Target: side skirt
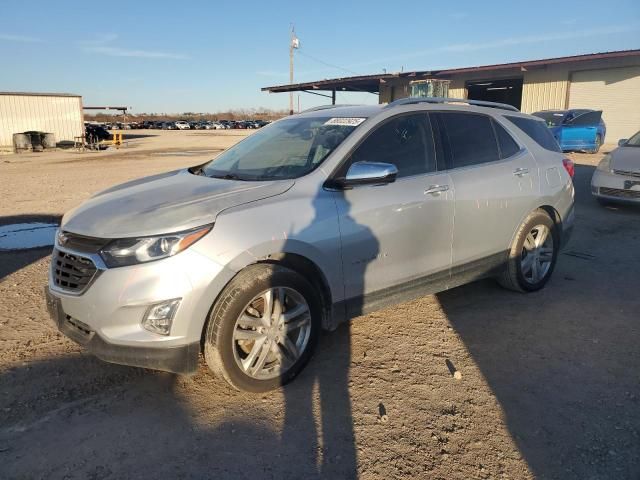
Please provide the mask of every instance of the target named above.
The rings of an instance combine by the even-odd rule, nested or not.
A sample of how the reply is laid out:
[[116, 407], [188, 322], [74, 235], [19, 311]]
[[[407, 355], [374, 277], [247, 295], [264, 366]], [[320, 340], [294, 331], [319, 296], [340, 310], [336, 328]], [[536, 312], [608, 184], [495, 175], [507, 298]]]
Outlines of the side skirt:
[[497, 275], [506, 267], [509, 251], [503, 251], [478, 260], [443, 271], [439, 272], [365, 295], [351, 298], [334, 304], [332, 310], [332, 319], [329, 330], [334, 330], [341, 323], [386, 307], [410, 301], [428, 295], [437, 293], [482, 279]]

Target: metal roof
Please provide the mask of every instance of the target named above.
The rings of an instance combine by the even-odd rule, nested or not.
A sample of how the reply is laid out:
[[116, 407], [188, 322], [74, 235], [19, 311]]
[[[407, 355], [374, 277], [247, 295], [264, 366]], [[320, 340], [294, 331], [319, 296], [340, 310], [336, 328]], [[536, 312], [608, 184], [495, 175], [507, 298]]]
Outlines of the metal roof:
[[580, 62], [584, 61], [635, 56], [640, 56], [640, 49], [631, 50], [614, 51], [526, 61], [449, 69], [430, 70], [377, 74], [326, 79], [316, 81], [265, 87], [260, 90], [274, 93], [309, 90], [310, 91], [325, 90], [378, 92], [381, 83], [394, 78], [408, 78], [419, 79], [428, 77], [445, 78], [456, 74], [494, 70], [517, 69], [554, 64]]
[[81, 95], [74, 94], [68, 93], [53, 93], [31, 92], [4, 92], [0, 91], [0, 95], [28, 96], [40, 96], [63, 97], [81, 97]]

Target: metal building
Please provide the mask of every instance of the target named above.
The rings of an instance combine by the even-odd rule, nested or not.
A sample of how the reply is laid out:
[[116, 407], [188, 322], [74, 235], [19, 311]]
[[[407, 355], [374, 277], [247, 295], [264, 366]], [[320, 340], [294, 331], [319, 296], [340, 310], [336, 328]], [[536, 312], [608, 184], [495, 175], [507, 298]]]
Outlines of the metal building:
[[54, 134], [56, 142], [65, 141], [74, 141], [74, 137], [82, 136], [84, 130], [83, 119], [82, 96], [70, 94], [46, 93], [0, 92], [0, 151], [13, 152], [13, 134], [28, 131], [40, 131]]
[[266, 87], [261, 90], [273, 92], [305, 91], [310, 93], [331, 92], [326, 96], [335, 98], [335, 91], [363, 91], [379, 94], [379, 103], [385, 103], [411, 95], [412, 85], [429, 79], [448, 80], [448, 97], [493, 101], [511, 104], [528, 113], [541, 110], [575, 108], [589, 108], [603, 111], [603, 117], [607, 125], [607, 143], [614, 143], [620, 138], [627, 138], [640, 129], [640, 50], [627, 50], [547, 59], [442, 70], [401, 72], [331, 79], [288, 85]]

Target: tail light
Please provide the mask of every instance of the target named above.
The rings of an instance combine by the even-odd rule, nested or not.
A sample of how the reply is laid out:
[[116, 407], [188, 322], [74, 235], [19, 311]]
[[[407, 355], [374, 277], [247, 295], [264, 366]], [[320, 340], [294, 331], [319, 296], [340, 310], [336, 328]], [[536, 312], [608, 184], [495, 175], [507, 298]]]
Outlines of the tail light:
[[563, 161], [563, 165], [570, 177], [573, 178], [575, 174], [575, 166], [574, 162], [570, 159], [568, 158], [564, 158]]

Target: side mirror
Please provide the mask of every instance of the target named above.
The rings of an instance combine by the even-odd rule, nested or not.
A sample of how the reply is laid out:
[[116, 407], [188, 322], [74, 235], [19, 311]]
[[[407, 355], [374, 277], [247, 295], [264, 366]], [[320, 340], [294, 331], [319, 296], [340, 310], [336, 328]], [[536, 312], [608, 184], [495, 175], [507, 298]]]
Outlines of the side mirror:
[[350, 167], [344, 179], [339, 182], [340, 186], [344, 188], [359, 185], [381, 185], [394, 182], [397, 176], [398, 171], [395, 165], [387, 163], [362, 161], [353, 163]]
[[618, 146], [624, 146], [628, 141], [628, 139], [620, 139], [618, 142]]

